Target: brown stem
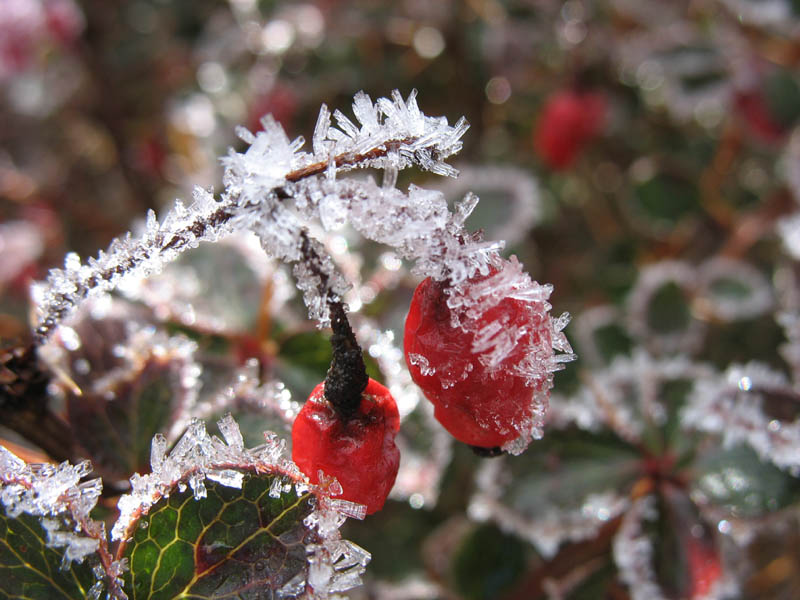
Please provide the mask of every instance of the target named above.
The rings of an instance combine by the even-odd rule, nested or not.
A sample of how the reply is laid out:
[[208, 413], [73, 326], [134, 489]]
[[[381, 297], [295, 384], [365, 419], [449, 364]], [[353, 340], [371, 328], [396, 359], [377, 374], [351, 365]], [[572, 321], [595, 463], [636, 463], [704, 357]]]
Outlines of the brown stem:
[[313, 246], [306, 230], [301, 233], [301, 251], [305, 264], [319, 279], [319, 292], [324, 295], [329, 308], [331, 325], [333, 332], [331, 339], [333, 358], [325, 380], [325, 397], [343, 419], [349, 419], [355, 414], [360, 405], [362, 393], [368, 382], [362, 351], [350, 326], [343, 303], [333, 294], [328, 285], [329, 275], [322, 269], [322, 260]]

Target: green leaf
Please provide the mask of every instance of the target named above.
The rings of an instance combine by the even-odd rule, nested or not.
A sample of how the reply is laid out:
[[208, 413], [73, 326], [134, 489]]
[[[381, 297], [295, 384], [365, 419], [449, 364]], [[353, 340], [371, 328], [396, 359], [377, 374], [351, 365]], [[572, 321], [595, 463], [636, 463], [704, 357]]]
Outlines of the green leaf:
[[624, 495], [627, 487], [633, 483], [639, 473], [640, 457], [637, 451], [613, 436], [605, 434], [595, 434], [573, 429], [563, 431], [549, 431], [543, 439], [534, 443], [528, 452], [505, 462], [509, 473], [509, 484], [503, 496], [503, 503], [521, 515], [533, 518], [541, 516], [549, 507], [568, 510], [580, 508], [589, 494], [612, 490]]
[[675, 227], [681, 220], [695, 213], [699, 205], [699, 198], [696, 188], [683, 180], [664, 174], [657, 174], [650, 179], [641, 183], [635, 188], [633, 196], [634, 210], [640, 215], [656, 230], [668, 231]]
[[647, 312], [647, 320], [649, 328], [655, 332], [663, 334], [677, 333], [688, 328], [692, 318], [688, 301], [682, 289], [675, 282], [669, 282], [664, 285], [651, 297]]
[[0, 513], [0, 598], [56, 600], [67, 599], [84, 599], [95, 582], [95, 578], [87, 560], [82, 563], [71, 562], [66, 570], [62, 570], [63, 549], [46, 547], [47, 535], [36, 517], [24, 513], [17, 517], [9, 517], [3, 509]]
[[[277, 475], [259, 476], [247, 475], [241, 489], [223, 486], [210, 480], [206, 480], [207, 498], [195, 500], [190, 490], [176, 493], [154, 505], [148, 515], [142, 517], [124, 553], [130, 564], [130, 572], [125, 575], [125, 591], [132, 599], [211, 598], [277, 598], [277, 591], [298, 574], [303, 574], [307, 571], [306, 545], [320, 541], [318, 536], [302, 522], [313, 510], [313, 493], [298, 495], [290, 478]], [[280, 476], [283, 490], [275, 499], [269, 493], [274, 481]]]
[[528, 548], [520, 539], [502, 532], [494, 524], [484, 524], [474, 528], [467, 534], [454, 554], [450, 567], [453, 586], [462, 598], [469, 600], [480, 600], [496, 598], [515, 584], [524, 573], [527, 565]]
[[737, 517], [755, 517], [774, 512], [800, 500], [800, 480], [787, 474], [771, 464], [762, 462], [749, 446], [740, 445], [732, 448], [714, 448], [697, 459], [694, 464], [693, 493], [700, 494], [713, 504], [726, 509]]
[[119, 382], [112, 389], [114, 395], [110, 398], [100, 394], [89, 392], [82, 395], [69, 394], [67, 399], [68, 417], [78, 439], [89, 455], [95, 468], [105, 476], [122, 480], [127, 479], [133, 472], [149, 472], [150, 444], [155, 433], [167, 431], [173, 414], [179, 409], [184, 396], [180, 380], [179, 366], [173, 360], [150, 357], [139, 372], [133, 373], [129, 379]]
[[792, 72], [784, 69], [778, 69], [765, 80], [765, 95], [770, 115], [774, 117], [782, 127], [787, 129], [793, 126], [800, 117], [800, 85]]
[[649, 538], [653, 548], [652, 562], [657, 584], [668, 598], [687, 598], [706, 597], [722, 574], [721, 556], [711, 529], [702, 519], [696, 506], [683, 490], [664, 487], [656, 499], [657, 514], [654, 520], [647, 520], [642, 524], [644, 535]]

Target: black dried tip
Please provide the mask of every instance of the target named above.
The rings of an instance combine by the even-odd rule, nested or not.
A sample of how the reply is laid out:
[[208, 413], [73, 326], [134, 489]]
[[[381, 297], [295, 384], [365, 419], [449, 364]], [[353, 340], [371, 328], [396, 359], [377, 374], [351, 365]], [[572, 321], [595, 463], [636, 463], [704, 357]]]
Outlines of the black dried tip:
[[333, 351], [333, 358], [325, 380], [324, 396], [344, 419], [348, 419], [356, 413], [361, 403], [361, 396], [368, 383], [368, 378], [362, 352], [355, 338], [341, 303], [331, 305], [331, 322], [333, 333], [331, 340]]
[[468, 445], [471, 450], [478, 456], [482, 458], [491, 458], [500, 456], [507, 453], [500, 447], [489, 447], [491, 448], [469, 445]]

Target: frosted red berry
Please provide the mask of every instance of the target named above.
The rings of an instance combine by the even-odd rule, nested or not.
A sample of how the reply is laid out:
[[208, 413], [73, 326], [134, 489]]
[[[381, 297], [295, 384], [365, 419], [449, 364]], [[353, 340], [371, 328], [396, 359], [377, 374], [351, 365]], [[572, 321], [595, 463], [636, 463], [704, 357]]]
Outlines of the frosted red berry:
[[603, 95], [595, 93], [580, 93], [573, 91], [561, 91], [549, 97], [543, 107], [534, 134], [534, 144], [536, 152], [550, 168], [558, 170], [570, 167], [587, 143], [598, 134], [602, 127], [606, 111], [606, 101]]
[[314, 389], [295, 420], [292, 431], [292, 459], [312, 483], [319, 483], [318, 474], [320, 470], [326, 475], [336, 477], [344, 491], [339, 498], [366, 505], [366, 514], [371, 514], [381, 509], [395, 481], [399, 466], [400, 454], [394, 440], [399, 427], [399, 413], [395, 402], [388, 389], [371, 378], [362, 394], [359, 409], [351, 418], [343, 419], [324, 397], [324, 382]]
[[[467, 311], [452, 310], [448, 305], [447, 285], [428, 278], [419, 284], [413, 296], [405, 326], [404, 349], [407, 364], [413, 379], [434, 406], [436, 419], [457, 439], [469, 445], [487, 448], [501, 447], [520, 438], [526, 447], [546, 408], [552, 379], [548, 366], [553, 357], [552, 328], [545, 301], [505, 297], [482, 303], [478, 301]], [[479, 285], [497, 274], [497, 270], [467, 282], [466, 286]]]

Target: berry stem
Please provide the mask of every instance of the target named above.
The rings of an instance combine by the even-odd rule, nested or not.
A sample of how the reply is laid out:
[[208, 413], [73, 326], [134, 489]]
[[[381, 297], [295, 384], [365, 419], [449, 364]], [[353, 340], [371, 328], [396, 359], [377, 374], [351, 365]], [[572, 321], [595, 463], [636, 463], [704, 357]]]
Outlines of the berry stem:
[[302, 231], [301, 252], [308, 268], [318, 276], [320, 281], [320, 290], [324, 295], [330, 310], [330, 317], [332, 330], [331, 343], [333, 351], [333, 358], [325, 380], [324, 394], [326, 399], [344, 420], [350, 419], [357, 411], [361, 402], [361, 395], [368, 383], [368, 378], [362, 352], [347, 317], [344, 305], [328, 286], [328, 276], [321, 267], [321, 258], [314, 248], [307, 232]]
[[472, 445], [467, 446], [472, 450], [474, 454], [482, 458], [492, 458], [500, 456], [507, 453], [499, 446], [491, 447], [484, 447]]

